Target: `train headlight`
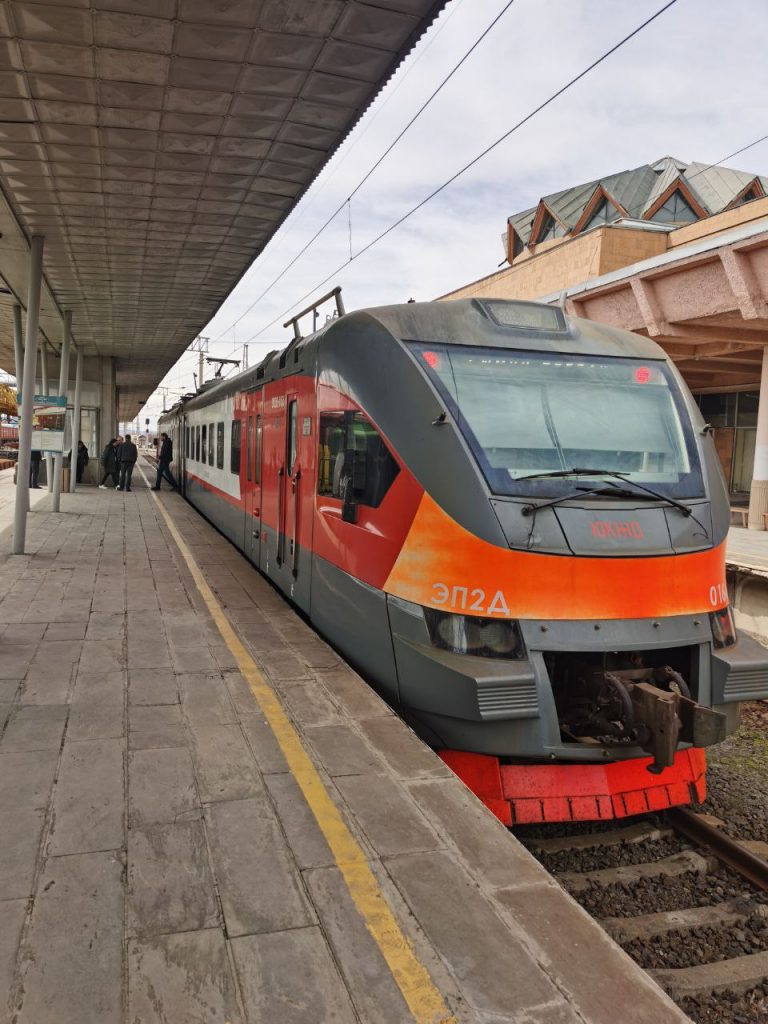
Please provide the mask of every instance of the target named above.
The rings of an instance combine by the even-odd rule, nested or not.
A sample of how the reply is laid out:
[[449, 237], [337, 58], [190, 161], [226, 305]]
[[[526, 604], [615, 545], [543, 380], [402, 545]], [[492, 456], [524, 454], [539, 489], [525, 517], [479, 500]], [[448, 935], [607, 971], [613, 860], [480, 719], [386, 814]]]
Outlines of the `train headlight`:
[[518, 623], [513, 620], [505, 620], [493, 618], [481, 618], [452, 614], [425, 607], [424, 613], [431, 640], [434, 646], [456, 653], [495, 658], [522, 659], [525, 654]]
[[729, 647], [735, 644], [737, 639], [736, 635], [736, 631], [731, 612], [730, 605], [718, 611], [710, 613], [710, 618], [714, 647], [718, 649]]

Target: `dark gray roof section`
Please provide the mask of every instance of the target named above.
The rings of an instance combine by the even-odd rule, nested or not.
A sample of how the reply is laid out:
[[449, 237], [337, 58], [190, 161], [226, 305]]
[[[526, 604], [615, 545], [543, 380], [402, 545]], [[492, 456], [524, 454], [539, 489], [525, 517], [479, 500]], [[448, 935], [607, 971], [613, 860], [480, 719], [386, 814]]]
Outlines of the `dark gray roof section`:
[[[642, 219], [662, 194], [678, 179], [682, 178], [695, 199], [710, 216], [719, 213], [732, 203], [749, 184], [757, 178], [764, 192], [768, 196], [768, 176], [760, 176], [747, 172], [699, 163], [689, 163], [666, 155], [653, 163], [622, 171], [544, 196], [541, 201], [565, 226], [568, 231], [573, 231], [599, 185], [631, 219]], [[517, 233], [525, 245], [529, 244], [531, 231], [538, 207], [533, 207], [508, 218], [508, 223]]]

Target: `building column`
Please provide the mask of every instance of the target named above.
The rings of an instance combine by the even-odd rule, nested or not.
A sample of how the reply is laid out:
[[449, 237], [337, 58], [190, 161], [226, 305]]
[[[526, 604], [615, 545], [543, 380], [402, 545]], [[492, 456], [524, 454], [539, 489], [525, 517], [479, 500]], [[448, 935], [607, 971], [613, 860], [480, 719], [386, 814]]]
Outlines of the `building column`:
[[[69, 370], [69, 362], [71, 339], [72, 311], [64, 310], [64, 325], [63, 342], [60, 357], [60, 370], [58, 394], [67, 396], [68, 392]], [[53, 487], [52, 509], [55, 513], [60, 511], [60, 500], [63, 471], [63, 451], [56, 454], [54, 458]], [[77, 455], [74, 446], [70, 458], [70, 474], [76, 470]]]
[[[83, 368], [83, 353], [81, 348], [77, 348], [75, 387], [72, 432], [72, 451], [76, 453], [80, 437], [81, 399]], [[73, 470], [71, 458], [70, 473], [70, 493], [74, 493], [76, 489], [76, 474]], [[75, 469], [76, 467], [76, 456], [75, 458]]]
[[750, 494], [750, 500], [748, 521], [749, 529], [762, 531], [765, 527], [763, 513], [768, 511], [768, 345], [763, 350], [760, 392], [758, 410], [753, 476]]
[[30, 459], [34, 405], [34, 392], [36, 372], [37, 349], [44, 242], [44, 236], [34, 235], [31, 240], [25, 352], [21, 391], [22, 400], [19, 430], [19, 452], [17, 464], [17, 475], [13, 543], [13, 554], [23, 554], [25, 548], [27, 515], [29, 504]]
[[22, 311], [20, 305], [15, 304], [13, 308], [14, 338], [15, 369], [16, 381], [15, 389], [17, 393], [21, 392], [23, 374], [24, 358], [22, 317]]
[[[47, 396], [50, 392], [46, 343], [44, 339], [40, 345], [41, 388], [40, 393]], [[53, 460], [50, 454], [45, 454], [46, 476], [46, 485], [50, 493], [52, 491], [53, 481]]]

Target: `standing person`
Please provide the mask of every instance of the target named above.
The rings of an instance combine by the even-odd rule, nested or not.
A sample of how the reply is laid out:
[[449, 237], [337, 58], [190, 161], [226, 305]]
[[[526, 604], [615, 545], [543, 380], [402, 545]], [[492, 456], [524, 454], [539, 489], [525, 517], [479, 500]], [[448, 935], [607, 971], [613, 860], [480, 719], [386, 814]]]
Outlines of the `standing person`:
[[112, 438], [103, 450], [100, 461], [103, 468], [103, 475], [99, 487], [101, 489], [106, 489], [106, 482], [108, 478], [112, 478], [113, 486], [117, 486], [118, 481], [117, 454], [116, 448], [117, 442], [117, 438]]
[[40, 450], [32, 449], [30, 455], [30, 487], [36, 489], [41, 489], [38, 480], [42, 454]]
[[161, 443], [159, 448], [158, 463], [156, 482], [152, 489], [156, 491], [161, 491], [161, 479], [165, 478], [174, 490], [178, 489], [176, 482], [170, 470], [170, 466], [173, 461], [173, 451], [172, 442], [167, 433], [163, 432], [160, 436]]
[[76, 466], [76, 482], [81, 483], [84, 470], [89, 461], [89, 455], [87, 447], [82, 440], [78, 440], [78, 444]]
[[135, 444], [132, 442], [130, 434], [126, 434], [123, 442], [119, 447], [120, 476], [117, 490], [131, 492], [131, 480], [133, 469], [138, 457], [138, 451]]

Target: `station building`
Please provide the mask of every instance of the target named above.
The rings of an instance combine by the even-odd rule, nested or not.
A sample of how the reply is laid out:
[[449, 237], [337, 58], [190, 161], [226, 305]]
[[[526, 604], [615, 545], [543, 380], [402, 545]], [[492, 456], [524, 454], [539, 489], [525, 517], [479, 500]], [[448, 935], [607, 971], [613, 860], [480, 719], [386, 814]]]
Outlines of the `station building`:
[[734, 506], [749, 506], [749, 526], [764, 530], [768, 511], [768, 363], [764, 354], [768, 340], [768, 177], [719, 166], [687, 162], [668, 156], [651, 163], [543, 196], [537, 205], [508, 217], [503, 239], [506, 267], [440, 298], [491, 297], [556, 301], [565, 293], [566, 308], [572, 314], [644, 334], [661, 345], [680, 370], [711, 426]]

